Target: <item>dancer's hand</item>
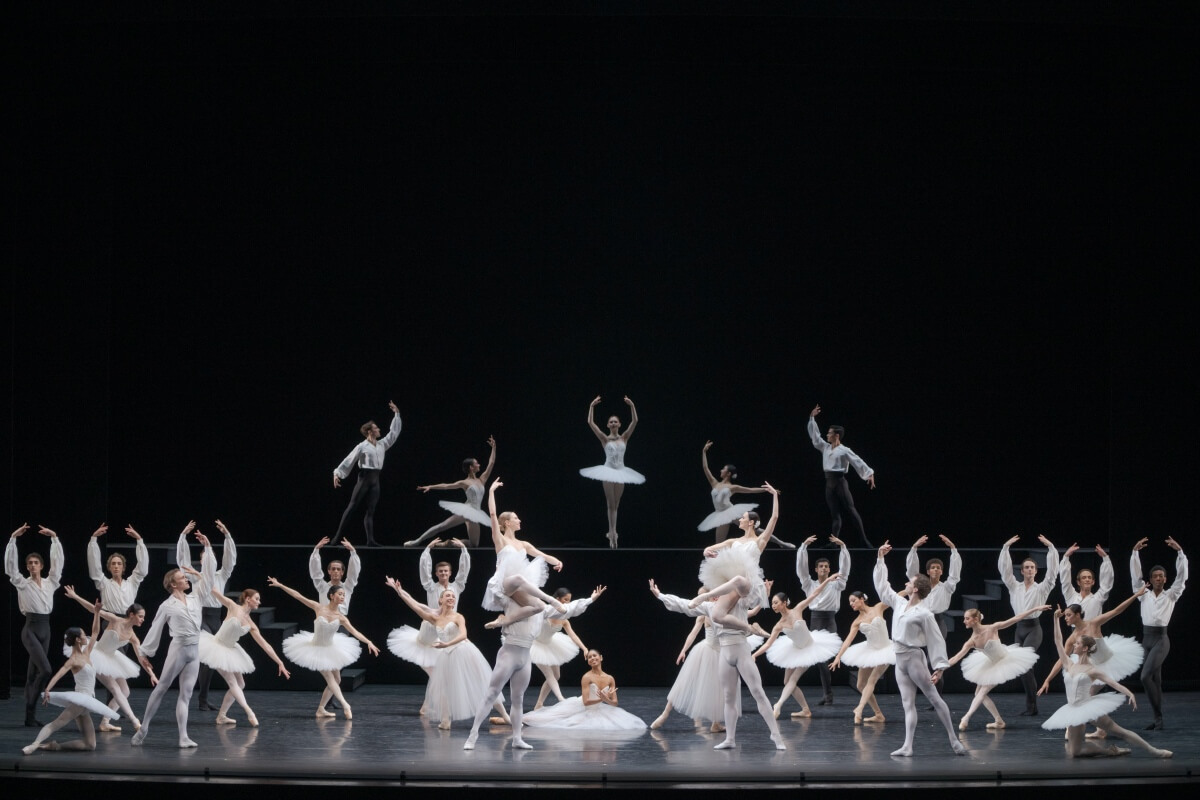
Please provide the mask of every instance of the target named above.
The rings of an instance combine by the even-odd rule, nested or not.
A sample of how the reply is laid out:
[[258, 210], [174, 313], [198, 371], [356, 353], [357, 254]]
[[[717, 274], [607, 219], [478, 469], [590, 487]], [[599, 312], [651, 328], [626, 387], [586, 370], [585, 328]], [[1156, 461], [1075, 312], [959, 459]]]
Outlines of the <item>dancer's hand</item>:
[[1037, 696], [1042, 696], [1048, 692], [1049, 688], [1049, 677], [1043, 684], [1042, 684], [1037, 692]]
[[217, 519], [214, 523], [218, 530], [222, 533], [225, 538], [230, 538], [230, 533], [227, 528], [221, 520]]
[[1005, 547], [1009, 547], [1019, 541], [1020, 537], [1019, 535], [1014, 535], [1005, 542], [1003, 546]]
[[923, 535], [912, 545], [912, 549], [916, 549], [925, 544], [928, 540], [928, 535]]
[[367, 642], [367, 646], [369, 651], [375, 656], [379, 656], [380, 652], [379, 648], [372, 642]]
[[816, 542], [818, 537], [815, 535], [811, 535], [805, 539], [802, 543], [803, 546], [808, 546]]
[[890, 552], [892, 548], [889, 541], [885, 540], [885, 542], [879, 547], [877, 552], [878, 558], [883, 558]]
[[1168, 546], [1177, 551], [1181, 551], [1182, 550], [1181, 546], [1175, 541], [1173, 537], [1168, 537], [1165, 541]]
[[321, 539], [318, 542], [315, 546], [315, 549], [319, 550], [330, 542], [330, 537], [326, 536]]
[[97, 538], [107, 533], [108, 527], [106, 523], [102, 523], [96, 530], [92, 535], [93, 538]]
[[1134, 544], [1132, 549], [1135, 551], [1138, 551], [1146, 547], [1148, 543], [1148, 537], [1143, 537]]
[[388, 406], [390, 410], [394, 413], [399, 413], [399, 409], [393, 401], [389, 400]]
[[1067, 559], [1079, 549], [1078, 545], [1076, 543], [1072, 543], [1065, 551], [1062, 557], [1063, 559]]
[[591, 596], [591, 600], [595, 600], [607, 590], [607, 586], [601, 585], [595, 588]]
[[1104, 549], [1102, 545], [1098, 544], [1095, 547], [1095, 553], [1103, 559], [1108, 557], [1108, 553]]
[[196, 522], [194, 520], [190, 520], [180, 534], [185, 535], [191, 533], [196, 526]]
[[44, 526], [40, 525], [39, 526], [38, 534], [42, 535], [47, 536], [51, 538], [57, 538], [56, 532]]
[[334, 474], [333, 477], [333, 485], [335, 489], [340, 488], [341, 484], [341, 480], [338, 475]]
[[942, 670], [938, 669], [939, 670], [934, 670], [931, 674], [931, 684], [937, 684], [942, 675]]
[[840, 665], [840, 657], [834, 659], [829, 665], [829, 669], [831, 672], [835, 671]]
[[874, 472], [867, 477], [866, 481], [869, 487], [869, 489], [874, 490], [876, 487], [875, 476]]
[[810, 413], [810, 417], [815, 418], [821, 412], [821, 408], [819, 404], [814, 407]]
[[834, 535], [830, 535], [829, 540], [832, 543], [840, 547], [845, 547], [844, 541]]
[[939, 535], [940, 540], [948, 547], [953, 550], [957, 549], [953, 542], [949, 538], [944, 535]]
[[287, 669], [285, 665], [281, 662], [278, 666], [278, 671], [277, 675], [280, 675], [290, 680], [290, 673]]
[[11, 535], [11, 538], [17, 538], [24, 534], [30, 527], [29, 523], [25, 523], [14, 531]]
[[345, 538], [342, 539], [342, 544], [344, 548], [352, 552], [355, 552], [355, 548], [349, 540]]
[[649, 581], [649, 588], [651, 592], [655, 597], [659, 597], [662, 594], [656, 584], [655, 580], [652, 577]]
[[1053, 544], [1048, 539], [1045, 535], [1038, 535], [1038, 541], [1048, 548], [1052, 548]]

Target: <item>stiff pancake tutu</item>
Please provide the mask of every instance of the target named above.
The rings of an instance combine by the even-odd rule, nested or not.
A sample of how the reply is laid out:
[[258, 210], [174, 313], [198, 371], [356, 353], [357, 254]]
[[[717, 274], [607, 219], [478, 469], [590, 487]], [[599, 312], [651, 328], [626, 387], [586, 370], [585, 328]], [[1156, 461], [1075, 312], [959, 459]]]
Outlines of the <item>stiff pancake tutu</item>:
[[796, 634], [780, 635], [764, 655], [770, 663], [786, 669], [803, 668], [829, 661], [835, 656], [840, 648], [841, 640], [836, 634], [823, 630], [809, 631], [802, 620], [796, 626], [804, 626], [803, 632], [793, 628]]
[[201, 662], [213, 669], [226, 672], [246, 674], [254, 671], [255, 667], [253, 660], [240, 645], [235, 642], [231, 645], [225, 644], [216, 636], [202, 630], [198, 646], [198, 654]]
[[540, 557], [529, 559], [523, 551], [506, 544], [497, 554], [496, 571], [489, 581], [485, 589], [482, 606], [489, 611], [502, 612], [508, 599], [502, 588], [505, 580], [511, 575], [520, 574], [537, 587], [543, 586], [548, 578], [548, 564]]
[[61, 692], [50, 691], [48, 703], [66, 709], [75, 708], [79, 709], [80, 713], [86, 712], [99, 714], [113, 720], [119, 719], [120, 714], [89, 694], [77, 691], [65, 691]]
[[1123, 695], [1110, 692], [1106, 692], [1092, 696], [1077, 703], [1064, 705], [1054, 712], [1052, 716], [1042, 723], [1042, 728], [1049, 730], [1065, 729], [1069, 727], [1087, 724], [1103, 716], [1110, 714], [1125, 703], [1126, 699]]
[[1029, 671], [1038, 660], [1038, 654], [1031, 648], [1015, 644], [1004, 645], [997, 640], [986, 641], [983, 651], [976, 649], [962, 661], [962, 673], [964, 678], [977, 685], [986, 686], [1000, 685]]
[[638, 472], [627, 467], [614, 468], [606, 465], [601, 465], [579, 469], [580, 474], [587, 478], [604, 482], [628, 484], [641, 484], [645, 482], [645, 476]]
[[91, 660], [97, 675], [106, 676], [122, 679], [131, 679], [140, 674], [140, 668], [136, 662], [126, 656], [118, 649], [111, 651], [105, 648], [107, 631], [97, 643], [91, 654]]
[[543, 632], [532, 644], [530, 650], [530, 657], [531, 663], [545, 666], [557, 666], [568, 662], [579, 652], [579, 648], [570, 639], [567, 635], [561, 632], [553, 632], [548, 636], [543, 635], [548, 631], [552, 631], [551, 625], [547, 624], [543, 627]]
[[698, 575], [701, 585], [711, 590], [740, 575], [748, 578], [752, 584], [761, 584], [763, 580], [762, 570], [758, 567], [758, 552], [756, 543], [752, 554], [746, 547], [730, 546], [720, 549], [715, 556], [703, 560]]
[[485, 525], [490, 525], [490, 516], [478, 508], [460, 502], [444, 501], [439, 501], [438, 505], [453, 514], [470, 521]]
[[897, 662], [894, 646], [888, 634], [887, 622], [882, 616], [859, 626], [859, 630], [865, 637], [865, 641], [857, 643], [848, 648], [841, 658], [841, 663], [857, 668], [871, 668], [881, 665], [893, 665]]
[[758, 504], [754, 503], [739, 503], [724, 509], [714, 511], [705, 518], [698, 526], [698, 530], [705, 531], [736, 522], [747, 512], [757, 508]]
[[432, 646], [438, 639], [436, 629], [429, 623], [423, 623], [420, 630], [405, 625], [391, 631], [387, 639], [387, 647], [395, 656], [424, 668], [435, 666], [440, 657], [440, 651]]
[[455, 645], [441, 649], [431, 649], [438, 657], [428, 683], [425, 699], [426, 715], [429, 720], [453, 720], [473, 718], [483, 702], [487, 699], [491, 668], [477, 647], [467, 639]]
[[[586, 707], [580, 697], [571, 697], [560, 703], [523, 714], [523, 722], [530, 727], [560, 730], [607, 732], [642, 732], [648, 727], [641, 719], [620, 708], [603, 703], [595, 703]], [[590, 685], [589, 690], [594, 700], [599, 696], [594, 685]]]
[[284, 640], [283, 649], [286, 657], [298, 665], [315, 671], [339, 670], [357, 660], [361, 652], [361, 647], [358, 641], [346, 635], [336, 632], [340, 624], [336, 621], [331, 622], [318, 617], [314, 622], [315, 632], [300, 631]]
[[1141, 644], [1134, 639], [1120, 635], [1110, 634], [1097, 641], [1096, 651], [1090, 657], [1092, 665], [1101, 670], [1116, 682], [1138, 671], [1143, 662], [1145, 654]]

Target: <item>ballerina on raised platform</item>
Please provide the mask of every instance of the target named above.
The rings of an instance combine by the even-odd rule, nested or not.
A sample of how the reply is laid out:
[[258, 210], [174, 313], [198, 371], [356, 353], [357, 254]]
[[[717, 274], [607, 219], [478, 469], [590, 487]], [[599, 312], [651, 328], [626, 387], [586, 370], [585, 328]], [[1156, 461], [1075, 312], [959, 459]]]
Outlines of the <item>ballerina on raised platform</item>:
[[598, 395], [590, 402], [587, 418], [588, 425], [604, 447], [606, 458], [605, 464], [581, 469], [580, 474], [587, 478], [602, 481], [606, 500], [608, 523], [607, 539], [611, 548], [615, 549], [618, 545], [617, 517], [620, 501], [626, 484], [643, 484], [646, 478], [640, 473], [625, 466], [623, 461], [627, 445], [638, 422], [636, 407], [629, 397], [624, 397], [624, 402], [630, 407], [631, 421], [623, 433], [620, 420], [616, 415], [610, 416], [607, 422], [608, 433], [603, 432], [594, 422], [594, 409], [602, 399]]
[[747, 487], [738, 485], [732, 482], [737, 479], [736, 468], [731, 464], [725, 464], [719, 471], [719, 479], [713, 476], [710, 470], [706, 454], [714, 442], [707, 441], [702, 450], [702, 468], [711, 488], [711, 493], [714, 510], [697, 526], [700, 531], [715, 530], [715, 541], [719, 543], [725, 541], [731, 524], [735, 522], [746, 512], [757, 508], [757, 503], [731, 503], [731, 496], [735, 494], [764, 493], [766, 489], [762, 487]]
[[466, 495], [464, 503], [439, 500], [438, 506], [452, 513], [449, 518], [429, 528], [415, 539], [404, 542], [405, 546], [416, 546], [440, 533], [465, 524], [471, 547], [479, 546], [479, 524], [490, 524], [489, 516], [481, 507], [486, 485], [495, 463], [496, 453], [496, 443], [494, 437], [489, 436], [487, 442], [490, 447], [490, 455], [485, 469], [480, 473], [480, 462], [474, 458], [467, 458], [461, 464], [466, 477], [456, 482], [425, 485], [416, 488], [424, 494], [431, 490], [446, 490], [463, 489]]

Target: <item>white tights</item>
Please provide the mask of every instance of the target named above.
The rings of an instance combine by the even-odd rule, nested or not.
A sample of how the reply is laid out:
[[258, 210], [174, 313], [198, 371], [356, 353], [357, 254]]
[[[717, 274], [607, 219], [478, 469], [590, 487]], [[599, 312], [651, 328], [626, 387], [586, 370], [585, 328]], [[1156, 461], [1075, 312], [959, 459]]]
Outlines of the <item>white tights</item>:
[[192, 693], [197, 681], [200, 663], [198, 659], [198, 648], [196, 644], [184, 645], [173, 639], [157, 685], [151, 693], [142, 717], [142, 726], [134, 736], [132, 743], [140, 745], [148, 733], [150, 724], [170, 686], [178, 679], [178, 697], [176, 705], [176, 716], [180, 747], [192, 747], [196, 744], [187, 736], [188, 708]]
[[[559, 602], [521, 575], [509, 575], [502, 583], [502, 591], [512, 601], [504, 611], [504, 625], [509, 625], [545, 611], [547, 604], [559, 608], [563, 607]], [[529, 648], [525, 648], [527, 656]]]
[[905, 718], [905, 739], [903, 747], [891, 754], [899, 756], [911, 756], [914, 735], [918, 717], [916, 703], [916, 694], [919, 688], [933, 706], [936, 714], [946, 730], [952, 747], [957, 752], [966, 752], [955, 733], [949, 709], [933, 684], [927, 665], [925, 653], [921, 650], [916, 649], [896, 653], [896, 671], [897, 681], [901, 694]]
[[718, 670], [718, 680], [723, 691], [726, 738], [716, 749], [726, 749], [734, 746], [738, 720], [740, 688], [739, 677], [745, 682], [755, 700], [759, 712], [771, 732], [771, 737], [778, 749], [784, 749], [783, 741], [768, 698], [762, 686], [761, 677], [745, 638], [740, 636], [737, 641], [729, 644], [722, 642]]
[[440, 533], [462, 525], [466, 526], [471, 548], [479, 545], [479, 525], [458, 515], [453, 515], [443, 521], [429, 528], [416, 539], [405, 544], [409, 546], [420, 544], [426, 541]]
[[549, 693], [553, 692], [558, 701], [561, 703], [564, 699], [558, 680], [561, 674], [559, 665], [536, 665], [543, 674], [544, 680], [535, 705], [535, 709], [540, 708], [543, 704]]
[[700, 593], [692, 602], [693, 607], [706, 600], [717, 598], [710, 614], [710, 619], [715, 623], [724, 627], [731, 628], [751, 634], [755, 632], [749, 623], [737, 617], [731, 613], [734, 606], [743, 598], [749, 595], [751, 590], [750, 581], [744, 576], [739, 575], [709, 591]]
[[253, 725], [257, 725], [257, 720], [244, 695], [245, 679], [243, 674], [221, 670], [217, 670], [226, 683], [228, 689], [223, 698], [218, 715], [218, 719], [227, 718], [227, 713], [235, 699], [245, 712], [248, 720]]
[[521, 738], [524, 694], [529, 685], [531, 674], [530, 651], [528, 647], [522, 647], [505, 643], [498, 652], [495, 665], [490, 677], [487, 695], [481, 704], [474, 718], [473, 725], [464, 749], [473, 749], [482, 723], [487, 718], [492, 707], [497, 702], [506, 681], [510, 690], [510, 714], [513, 733], [512, 746], [519, 749], [530, 749]]
[[33, 743], [22, 749], [26, 755], [32, 754], [48, 737], [71, 721], [75, 720], [84, 738], [54, 745], [53, 749], [64, 750], [94, 751], [96, 747], [96, 735], [90, 713], [85, 709], [72, 705], [67, 708], [56, 718], [42, 728]]

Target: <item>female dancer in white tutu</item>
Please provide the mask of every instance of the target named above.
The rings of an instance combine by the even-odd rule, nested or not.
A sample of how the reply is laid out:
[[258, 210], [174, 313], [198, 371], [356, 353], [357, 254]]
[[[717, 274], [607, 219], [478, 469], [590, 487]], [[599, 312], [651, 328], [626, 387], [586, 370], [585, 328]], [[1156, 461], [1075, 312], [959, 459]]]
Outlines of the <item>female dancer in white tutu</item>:
[[[140, 666], [120, 651], [126, 644], [130, 644], [136, 656], [140, 659], [140, 642], [133, 629], [144, 624], [146, 613], [144, 607], [134, 602], [123, 617], [101, 609], [100, 617], [109, 624], [90, 654], [97, 680], [113, 695], [107, 706], [114, 710], [120, 710], [133, 722], [135, 730], [142, 726], [129, 704], [130, 689], [128, 681], [140, 673]], [[65, 585], [64, 592], [67, 597], [75, 600], [90, 612], [95, 612], [94, 604], [79, 596], [71, 585]], [[120, 732], [121, 728], [105, 717], [98, 728], [102, 732]], [[149, 673], [152, 685], [157, 685], [157, 678], [151, 669]]]
[[810, 666], [827, 662], [837, 651], [840, 641], [836, 634], [823, 630], [810, 631], [803, 618], [803, 612], [830, 582], [840, 578], [837, 573], [825, 578], [817, 588], [804, 600], [792, 607], [786, 594], [778, 591], [771, 599], [771, 609], [781, 616], [766, 641], [752, 654], [756, 658], [764, 654], [769, 662], [785, 669], [784, 687], [779, 700], [773, 707], [775, 719], [779, 717], [784, 703], [789, 696], [793, 696], [801, 706], [802, 711], [792, 715], [802, 718], [811, 717], [811, 710], [803, 693], [798, 686], [799, 679]]
[[217, 587], [213, 586], [210, 593], [228, 611], [216, 635], [203, 630], [200, 635], [199, 648], [200, 661], [219, 673], [228, 686], [215, 721], [218, 724], [236, 724], [236, 720], [228, 717], [228, 711], [235, 700], [245, 711], [248, 723], [255, 728], [259, 723], [244, 695], [245, 683], [244, 675], [254, 671], [254, 661], [237, 642], [247, 632], [278, 667], [278, 674], [290, 680], [290, 674], [283, 662], [263, 636], [251, 615], [261, 604], [261, 594], [255, 589], [244, 589], [236, 603], [224, 595]]
[[528, 727], [588, 731], [644, 731], [647, 726], [640, 718], [618, 707], [618, 698], [615, 680], [602, 669], [603, 658], [599, 651], [594, 649], [586, 651], [586, 658], [590, 669], [584, 675], [581, 682], [582, 696], [570, 698], [552, 707], [532, 711], [524, 715], [523, 721]]
[[977, 608], [969, 608], [964, 613], [964, 624], [972, 633], [959, 652], [948, 661], [951, 667], [965, 658], [962, 669], [964, 678], [977, 685], [971, 706], [957, 726], [960, 731], [967, 730], [970, 719], [982, 703], [993, 716], [993, 721], [985, 726], [987, 730], [992, 731], [1005, 728], [1005, 723], [988, 694], [998, 685], [1020, 676], [1033, 667], [1039, 658], [1035, 649], [1014, 643], [1006, 646], [999, 641], [999, 631], [1012, 626], [1027, 616], [1049, 610], [1048, 604], [1029, 609], [1008, 619], [988, 624], [983, 623], [983, 613]]
[[442, 532], [460, 525], [466, 525], [470, 545], [476, 548], [479, 544], [479, 524], [489, 524], [490, 520], [481, 507], [486, 485], [495, 463], [496, 445], [494, 437], [489, 436], [487, 442], [491, 449], [486, 468], [480, 473], [480, 462], [474, 458], [466, 458], [461, 465], [467, 477], [456, 482], [417, 486], [418, 490], [425, 493], [431, 490], [465, 490], [466, 503], [439, 501], [439, 506], [452, 513], [449, 518], [431, 527], [415, 539], [405, 542], [405, 546], [416, 546]]
[[518, 539], [516, 534], [521, 528], [521, 521], [515, 512], [507, 511], [497, 515], [495, 493], [503, 484], [498, 477], [489, 488], [488, 502], [493, 544], [497, 554], [496, 571], [486, 586], [482, 605], [486, 610], [504, 612], [500, 617], [484, 625], [487, 629], [506, 626], [543, 612], [548, 604], [562, 613], [566, 610], [565, 606], [541, 590], [548, 576], [547, 564], [556, 571], [562, 571], [563, 561], [543, 553], [530, 543]]
[[618, 509], [625, 484], [641, 484], [646, 481], [643, 475], [625, 466], [623, 461], [627, 445], [638, 422], [638, 417], [634, 403], [628, 396], [624, 397], [624, 402], [629, 406], [631, 413], [631, 422], [622, 434], [620, 430], [621, 424], [617, 415], [610, 416], [607, 422], [608, 433], [603, 432], [594, 422], [594, 409], [602, 399], [598, 395], [590, 404], [587, 417], [588, 424], [603, 446], [606, 457], [605, 464], [581, 469], [580, 474], [588, 478], [601, 481], [604, 489], [609, 527], [607, 537], [611, 548], [616, 548], [618, 540], [617, 525]]
[[[587, 649], [567, 618], [547, 618], [529, 650], [531, 661], [543, 674], [543, 683], [533, 710], [541, 709], [551, 691], [561, 703], [564, 699], [559, 682], [561, 666], [571, 660], [579, 652], [587, 653]], [[570, 607], [576, 604], [569, 589], [559, 587], [553, 595], [559, 602]], [[576, 610], [575, 616], [606, 591], [607, 586], [597, 586], [590, 597], [579, 601], [584, 605]]]
[[[95, 671], [90, 659], [99, 635], [101, 602], [94, 603], [91, 636], [86, 638], [81, 628], [74, 627], [67, 630], [64, 641], [71, 649], [71, 654], [67, 661], [49, 681], [43, 693], [43, 704], [53, 704], [64, 709], [58, 717], [42, 727], [34, 741], [23, 749], [24, 755], [30, 755], [39, 749], [91, 751], [96, 748], [96, 734], [90, 714], [96, 713], [112, 719], [118, 718], [118, 714], [94, 697]], [[74, 719], [83, 738], [63, 743], [47, 741], [48, 737]], [[70, 671], [75, 679], [75, 691], [51, 692], [51, 688]]]
[[706, 454], [714, 442], [708, 440], [702, 449], [702, 466], [705, 476], [710, 484], [714, 511], [705, 518], [698, 526], [698, 530], [703, 531], [715, 529], [715, 542], [719, 543], [726, 540], [730, 524], [740, 519], [743, 513], [757, 509], [757, 503], [731, 503], [731, 494], [765, 493], [766, 488], [745, 487], [732, 483], [736, 478], [736, 468], [731, 464], [724, 465], [719, 472], [719, 479], [714, 477], [710, 470]]
[[[857, 614], [839, 651], [828, 667], [833, 672], [842, 662], [858, 670], [857, 686], [861, 698], [854, 711], [854, 724], [871, 723], [885, 723], [886, 719], [877, 702], [874, 691], [876, 684], [890, 666], [896, 663], [895, 649], [888, 633], [888, 628], [884, 613], [889, 606], [882, 602], [871, 605], [862, 591], [857, 590], [850, 593], [848, 603]], [[868, 703], [874, 711], [874, 715], [863, 720], [862, 714]], [[858, 633], [862, 633], [866, 641], [850, 645]]]
[[772, 516], [761, 533], [758, 528], [759, 516], [755, 511], [744, 512], [738, 523], [744, 535], [706, 548], [704, 552], [705, 559], [700, 567], [699, 578], [702, 585], [716, 588], [701, 593], [691, 601], [694, 607], [707, 600], [715, 600], [711, 616], [715, 623], [751, 634], [756, 632], [743, 618], [730, 612], [741, 598], [747, 598], [750, 606], [766, 606], [767, 596], [762, 570], [758, 565], [761, 554], [771, 539], [779, 517], [779, 491], [767, 482], [762, 487], [773, 496]]
[[[1068, 757], [1115, 756], [1128, 754], [1130, 749], [1113, 746], [1105, 746], [1084, 737], [1085, 724], [1092, 722], [1107, 733], [1142, 747], [1155, 757], [1170, 758], [1173, 754], [1169, 750], [1154, 748], [1138, 735], [1117, 725], [1109, 715], [1127, 700], [1135, 711], [1137, 706], [1133, 693], [1091, 663], [1090, 658], [1096, 648], [1096, 639], [1086, 634], [1077, 638], [1070, 653], [1065, 647], [1059, 620], [1064, 616], [1061, 608], [1054, 613], [1053, 636], [1064, 676], [1067, 702], [1041, 725], [1045, 730], [1067, 730], [1066, 746]], [[1100, 681], [1120, 693], [1091, 694], [1092, 681]], [[1073, 661], [1071, 656], [1077, 657], [1078, 662]]]
[[[436, 609], [417, 602], [394, 578], [386, 577], [386, 583], [434, 631], [435, 641], [427, 647], [416, 643], [411, 636], [397, 638], [394, 630], [388, 639], [388, 647], [397, 657], [417, 663], [414, 648], [427, 650], [435, 655], [435, 660], [428, 666], [429, 681], [423, 707], [428, 715], [439, 720], [439, 729], [450, 730], [452, 720], [473, 718], [487, 693], [491, 668], [476, 646], [468, 640], [465, 619], [456, 609], [457, 595], [452, 589], [443, 590]], [[502, 701], [497, 700], [495, 707], [505, 723], [510, 722]]]
[[[700, 727], [702, 718], [711, 721], [711, 731], [718, 732], [724, 730], [720, 720], [723, 713], [723, 700], [722, 691], [717, 681], [717, 660], [720, 651], [715, 628], [707, 617], [701, 616], [696, 618], [675, 663], [682, 666], [668, 694], [668, 699], [663, 711], [650, 725], [651, 730], [661, 728], [667, 721], [673, 709], [692, 718], [695, 726]], [[706, 636], [698, 647], [691, 647], [702, 630]]]
[[[352, 710], [340, 690], [340, 670], [357, 660], [361, 652], [360, 646], [354, 639], [361, 641], [373, 655], [379, 656], [379, 648], [355, 628], [338, 608], [344, 600], [344, 588], [340, 586], [330, 587], [327, 603], [323, 605], [305, 597], [295, 590], [282, 584], [273, 577], [268, 577], [268, 585], [279, 588], [315, 612], [314, 632], [301, 631], [285, 639], [283, 643], [284, 656], [298, 665], [319, 672], [326, 682], [316, 713], [317, 718], [328, 718], [336, 716], [324, 708], [332, 696], [339, 702], [346, 719], [352, 719]], [[340, 626], [353, 635], [354, 640], [338, 631]]]

